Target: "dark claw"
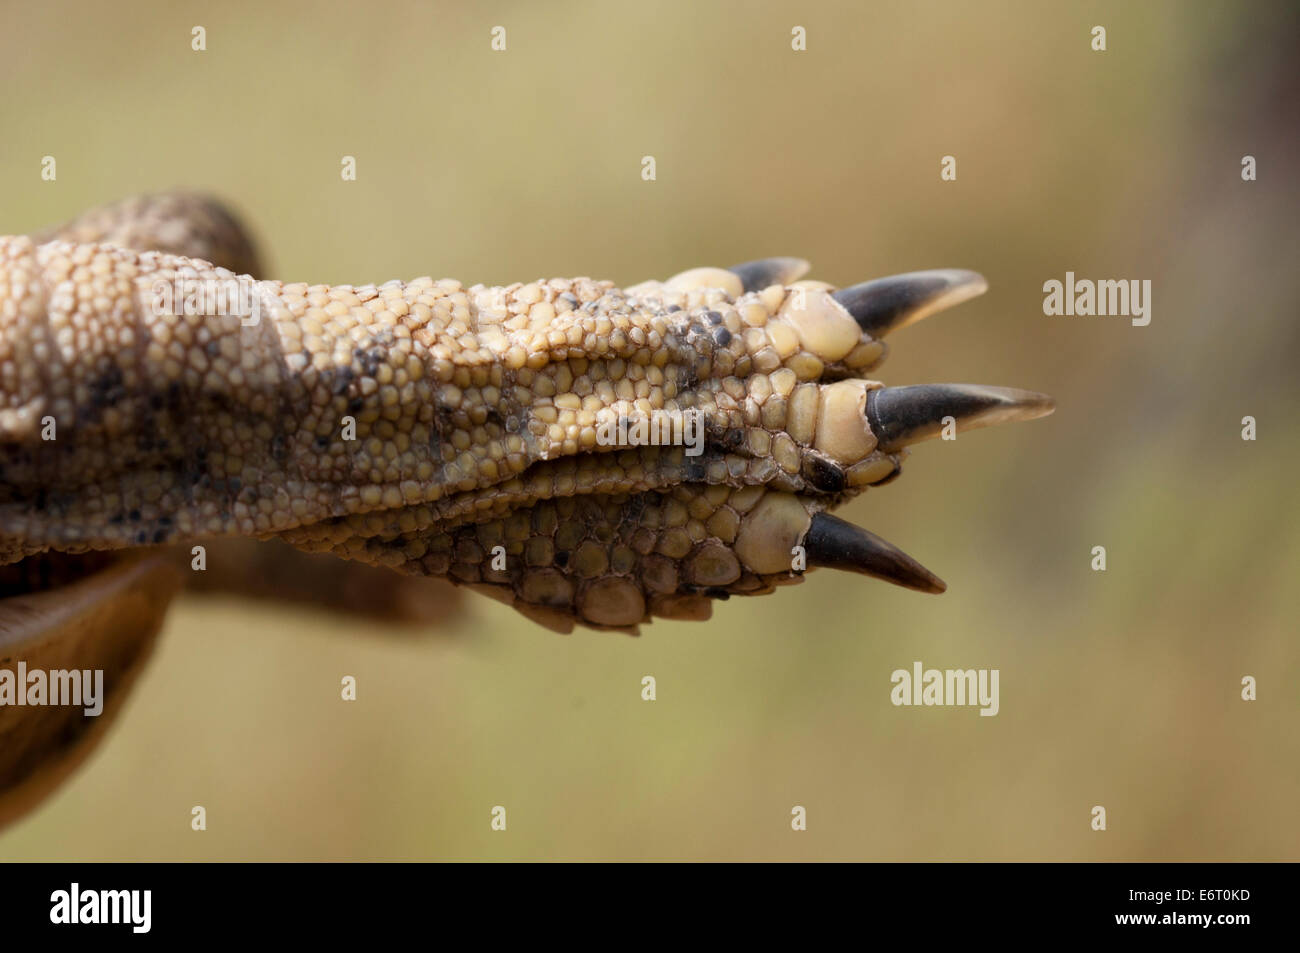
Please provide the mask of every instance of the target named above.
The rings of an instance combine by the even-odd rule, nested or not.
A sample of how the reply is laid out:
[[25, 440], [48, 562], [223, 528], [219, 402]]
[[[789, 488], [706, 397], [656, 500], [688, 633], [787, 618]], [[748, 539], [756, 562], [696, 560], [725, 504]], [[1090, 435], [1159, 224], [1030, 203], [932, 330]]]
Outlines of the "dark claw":
[[803, 468], [803, 475], [813, 489], [825, 493], [838, 493], [844, 490], [846, 482], [846, 476], [842, 467], [817, 453], [809, 453]]
[[946, 589], [946, 584], [918, 562], [878, 536], [826, 512], [819, 512], [814, 515], [803, 543], [810, 566], [839, 569], [856, 572], [912, 589], [929, 593], [943, 593]]
[[877, 338], [983, 293], [987, 290], [987, 283], [981, 275], [971, 271], [951, 269], [912, 272], [873, 280], [834, 292], [833, 296], [873, 338]]
[[868, 422], [882, 449], [889, 451], [938, 436], [942, 430], [944, 417], [954, 417], [959, 432], [1009, 421], [1029, 420], [1052, 413], [1055, 407], [1053, 398], [1039, 393], [1011, 388], [958, 384], [931, 384], [883, 388], [868, 393], [866, 408]]
[[730, 267], [728, 270], [740, 277], [745, 292], [758, 291], [774, 284], [785, 285], [797, 280], [809, 271], [811, 265], [803, 259], [788, 257], [772, 257], [748, 262]]

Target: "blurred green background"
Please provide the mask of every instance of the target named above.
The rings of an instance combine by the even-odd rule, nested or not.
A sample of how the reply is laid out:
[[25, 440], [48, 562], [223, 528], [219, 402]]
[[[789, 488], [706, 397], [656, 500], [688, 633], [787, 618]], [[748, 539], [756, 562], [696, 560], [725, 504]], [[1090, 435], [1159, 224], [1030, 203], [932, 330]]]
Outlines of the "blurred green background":
[[[492, 283], [580, 273], [629, 283], [693, 267], [788, 253], [814, 261], [814, 276], [842, 284], [921, 267], [972, 267], [989, 278], [988, 295], [892, 337], [886, 382], [966, 381], [1041, 389], [1059, 399], [1055, 417], [918, 447], [899, 482], [858, 499], [840, 514], [899, 544], [949, 581], [948, 594], [933, 598], [827, 570], [770, 596], [719, 604], [710, 624], [655, 622], [639, 639], [582, 631], [563, 638], [473, 594], [453, 623], [422, 633], [301, 608], [189, 595], [174, 605], [154, 659], [105, 745], [58, 795], [0, 836], [2, 859], [1300, 859], [1300, 656], [1297, 652], [1298, 473], [1297, 12], [1292, 3], [672, 3], [4, 4], [0, 43], [2, 231], [24, 233], [128, 194], [185, 186], [229, 198], [259, 235], [276, 278], [358, 283], [429, 274]], [[891, 706], [889, 673], [912, 664], [1001, 669], [1001, 712]], [[1042, 283], [1070, 271], [1088, 278], [1150, 278], [1153, 319], [1044, 317]], [[341, 675], [358, 677], [359, 701], [339, 701]], [[1259, 701], [1239, 700], [1241, 676], [1258, 678]], [[940, 182], [941, 156], [957, 157], [958, 181]], [[493, 805], [508, 807], [508, 831], [488, 829]], [[189, 830], [193, 804], [208, 808], [208, 831]], [[57, 157], [58, 181], [40, 181], [41, 156]], [[340, 181], [341, 156], [357, 157], [357, 182]], [[794, 804], [808, 808], [808, 831], [790, 831]], [[639, 699], [644, 674], [658, 678], [658, 701]], [[492, 26], [507, 27], [507, 52], [490, 51]], [[1110, 829], [1092, 832], [1089, 811], [1105, 805]], [[641, 181], [641, 156], [656, 156], [658, 181]], [[1089, 569], [1095, 545], [1108, 548], [1108, 572]], [[1240, 179], [1245, 154], [1258, 158], [1258, 182]], [[1245, 414], [1258, 418], [1258, 441], [1239, 438]], [[1107, 52], [1089, 48], [1095, 24], [1107, 27]], [[207, 52], [191, 51], [192, 26], [206, 27]], [[789, 48], [794, 25], [807, 28], [807, 52]]]

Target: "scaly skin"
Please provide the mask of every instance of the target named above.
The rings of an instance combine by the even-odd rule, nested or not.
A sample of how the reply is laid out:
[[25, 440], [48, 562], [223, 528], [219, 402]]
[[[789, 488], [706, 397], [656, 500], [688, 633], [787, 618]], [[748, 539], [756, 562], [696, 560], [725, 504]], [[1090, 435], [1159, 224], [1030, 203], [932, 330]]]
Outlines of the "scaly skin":
[[[259, 320], [157, 305], [156, 284], [184, 277], [231, 283], [237, 276], [204, 260], [110, 244], [189, 248], [206, 242], [212, 257], [254, 269], [252, 249], [232, 219], [206, 202], [169, 197], [111, 210], [58, 233], [101, 242], [0, 238], [0, 564], [51, 551], [68, 553], [200, 541], [226, 536], [269, 538], [411, 573], [447, 577], [497, 595], [541, 623], [566, 631], [574, 623], [629, 630], [652, 617], [708, 618], [712, 597], [760, 593], [799, 578], [803, 563], [851, 568], [933, 592], [943, 584], [886, 543], [829, 518], [824, 511], [897, 474], [907, 443], [932, 434], [942, 416], [970, 426], [1050, 412], [1048, 399], [1022, 392], [887, 390], [866, 376], [885, 356], [882, 333], [983, 290], [970, 273], [928, 273], [834, 294], [823, 283], [798, 281], [802, 263], [778, 259], [747, 270], [700, 269], [626, 289], [582, 277], [487, 288], [425, 278], [373, 286], [316, 286], [244, 279], [261, 307]], [[708, 439], [702, 456], [688, 456], [682, 446], [609, 447], [597, 440], [602, 419], [700, 412]]]

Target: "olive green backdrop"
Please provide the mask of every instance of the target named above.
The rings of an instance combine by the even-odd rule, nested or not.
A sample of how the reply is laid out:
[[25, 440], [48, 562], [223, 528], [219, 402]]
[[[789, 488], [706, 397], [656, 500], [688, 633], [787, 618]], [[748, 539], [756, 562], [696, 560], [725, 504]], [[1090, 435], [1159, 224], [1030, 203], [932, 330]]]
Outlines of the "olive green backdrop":
[[[1298, 516], [1297, 101], [1293, 3], [680, 3], [3, 4], [0, 32], [0, 231], [26, 232], [135, 191], [207, 188], [233, 201], [260, 237], [275, 278], [360, 283], [428, 274], [491, 283], [581, 273], [628, 282], [773, 254], [801, 255], [837, 285], [921, 267], [972, 267], [990, 280], [987, 296], [897, 334], [880, 376], [890, 384], [954, 381], [1024, 386], [1057, 396], [1055, 417], [918, 446], [899, 481], [854, 501], [842, 514], [907, 549], [950, 583], [936, 598], [825, 570], [768, 597], [718, 604], [710, 624], [655, 622], [637, 639], [593, 631], [558, 637], [487, 599], [468, 595], [455, 622], [427, 632], [230, 598], [185, 596], [174, 606], [153, 661], [108, 741], [56, 798], [0, 836], [0, 859], [1300, 859], [1300, 658], [1296, 640]], [[1002, 712], [892, 707], [889, 675], [917, 660], [938, 668], [999, 668]], [[1042, 283], [1065, 275], [1152, 280], [1152, 319], [1044, 317]], [[358, 677], [359, 701], [339, 701], [341, 675]], [[492, 806], [508, 807], [508, 831], [489, 830]], [[808, 831], [790, 830], [791, 806], [808, 808]], [[941, 156], [957, 157], [958, 180], [940, 181]], [[341, 156], [356, 156], [358, 180], [340, 181]], [[194, 804], [208, 809], [208, 831], [189, 830]], [[1090, 830], [1092, 806], [1107, 807], [1108, 831]], [[1258, 418], [1258, 441], [1240, 439], [1242, 416]], [[1258, 701], [1240, 700], [1242, 676], [1258, 679]], [[43, 155], [57, 158], [57, 182], [40, 181]], [[1258, 158], [1258, 182], [1241, 181], [1245, 154]], [[640, 700], [645, 674], [657, 677], [658, 701]], [[793, 26], [807, 28], [807, 52], [791, 51]], [[1096, 24], [1107, 27], [1107, 52], [1089, 48]], [[641, 181], [644, 155], [657, 158], [657, 182]], [[1089, 569], [1096, 545], [1108, 550], [1107, 572]], [[206, 28], [206, 52], [191, 51], [192, 26]], [[495, 25], [506, 27], [507, 51], [489, 49]]]

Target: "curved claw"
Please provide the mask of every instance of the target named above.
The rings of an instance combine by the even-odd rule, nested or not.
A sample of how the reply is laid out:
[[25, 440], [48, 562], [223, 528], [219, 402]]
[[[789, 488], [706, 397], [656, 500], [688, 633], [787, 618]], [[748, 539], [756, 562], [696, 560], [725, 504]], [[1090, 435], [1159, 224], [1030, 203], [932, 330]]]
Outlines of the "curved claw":
[[942, 269], [907, 273], [869, 281], [836, 291], [832, 295], [872, 337], [879, 338], [893, 331], [984, 293], [988, 284], [981, 275], [970, 270]]
[[803, 543], [810, 566], [833, 568], [860, 573], [918, 591], [937, 594], [946, 591], [946, 584], [917, 561], [880, 537], [826, 512], [818, 512], [813, 517]]
[[744, 292], [758, 291], [774, 284], [787, 285], [799, 279], [810, 270], [810, 263], [803, 259], [791, 257], [772, 257], [739, 264], [726, 269], [741, 278]]
[[959, 430], [969, 430], [1009, 421], [1029, 420], [1048, 415], [1056, 409], [1054, 399], [1044, 394], [1012, 388], [957, 384], [930, 384], [884, 388], [868, 392], [866, 406], [867, 419], [880, 447], [888, 451], [939, 436], [945, 417], [953, 417]]

